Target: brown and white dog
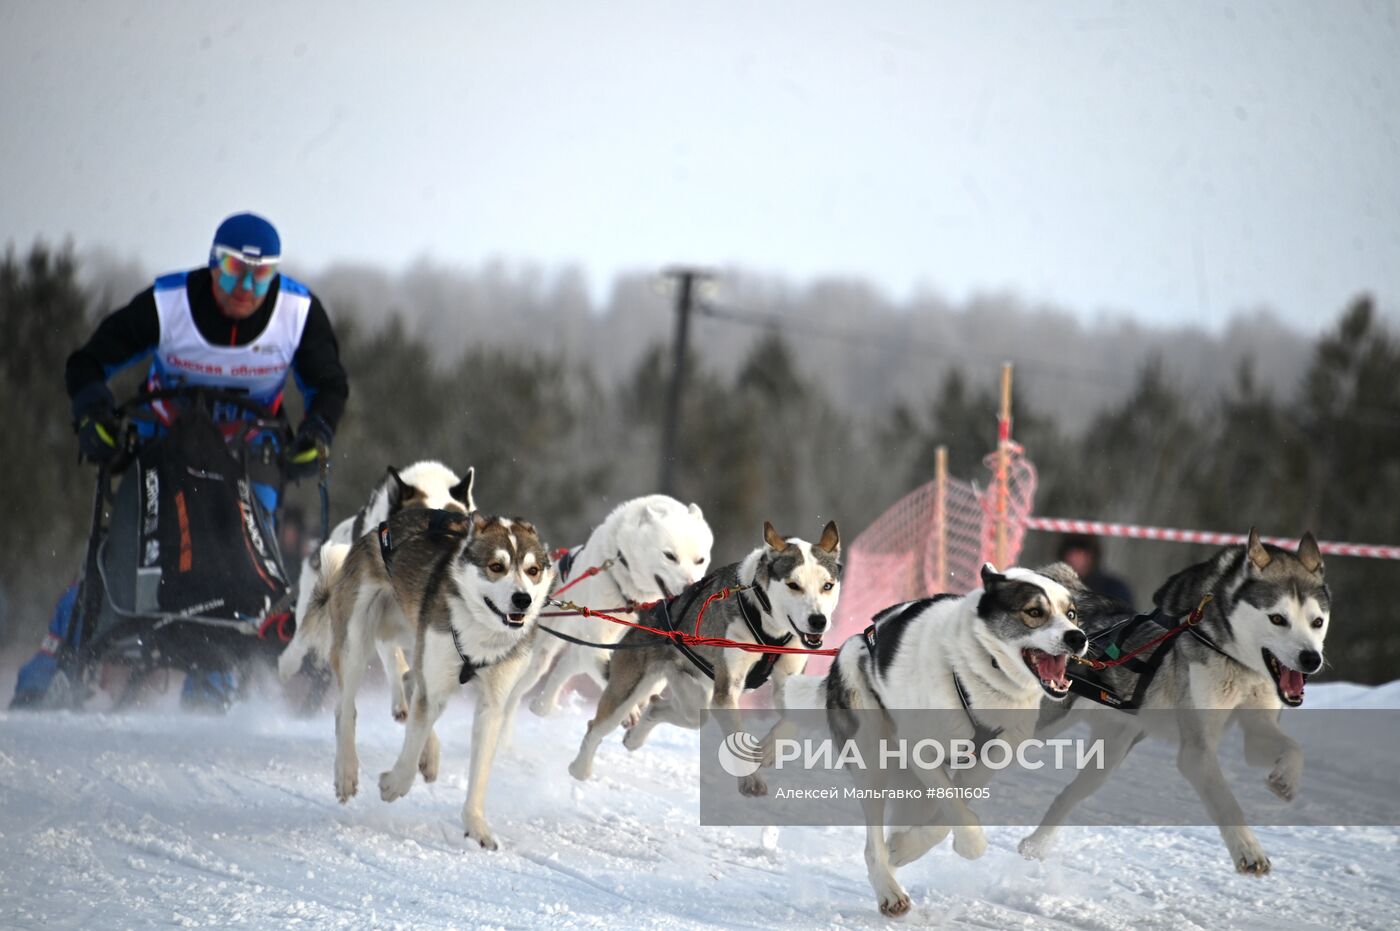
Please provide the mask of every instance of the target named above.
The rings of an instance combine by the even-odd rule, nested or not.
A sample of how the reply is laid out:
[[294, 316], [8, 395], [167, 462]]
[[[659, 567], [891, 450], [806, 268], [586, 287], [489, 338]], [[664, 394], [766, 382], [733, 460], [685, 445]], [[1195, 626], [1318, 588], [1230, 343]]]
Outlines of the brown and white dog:
[[461, 815], [466, 834], [491, 850], [498, 845], [484, 817], [484, 797], [503, 718], [504, 704], [528, 658], [536, 620], [555, 574], [548, 549], [531, 523], [516, 519], [420, 509], [402, 512], [354, 544], [346, 557], [313, 596], [309, 615], [323, 614], [332, 631], [329, 659], [339, 689], [335, 783], [337, 797], [345, 803], [358, 789], [358, 760], [355, 745], [355, 699], [371, 650], [386, 643], [407, 650], [412, 661], [406, 677], [409, 709], [404, 744], [396, 764], [379, 778], [380, 796], [389, 802], [409, 792], [417, 770], [431, 783], [437, 776], [440, 748], [432, 727], [459, 684], [475, 685], [477, 692], [467, 799]]

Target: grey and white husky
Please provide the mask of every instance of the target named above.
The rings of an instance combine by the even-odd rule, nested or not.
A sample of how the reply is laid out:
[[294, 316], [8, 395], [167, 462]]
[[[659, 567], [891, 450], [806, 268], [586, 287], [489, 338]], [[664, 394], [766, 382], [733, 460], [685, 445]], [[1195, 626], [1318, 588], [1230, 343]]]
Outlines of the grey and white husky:
[[[698, 623], [700, 636], [775, 646], [819, 649], [840, 593], [839, 530], [832, 520], [815, 543], [780, 536], [769, 522], [764, 523], [764, 543], [738, 563], [724, 566], [685, 589], [676, 599], [653, 607], [641, 616], [644, 623], [655, 628], [694, 632]], [[773, 679], [775, 700], [780, 700], [783, 680], [806, 667], [805, 653], [760, 653], [712, 646], [678, 647], [676, 642], [633, 628], [623, 636], [609, 666], [607, 684], [569, 773], [582, 781], [592, 776], [594, 756], [602, 740], [621, 724], [633, 706], [667, 684], [669, 695], [651, 701], [623, 740], [629, 751], [640, 747], [657, 723], [670, 723], [696, 730], [703, 726], [712, 705], [716, 715], [730, 715], [731, 731], [738, 728], [736, 711], [741, 693]], [[761, 794], [764, 785], [756, 775], [740, 780], [741, 792]], [[743, 585], [747, 590], [711, 601], [710, 597]]]
[[[1019, 847], [1028, 857], [1043, 857], [1055, 832], [1075, 806], [1100, 787], [1133, 746], [1145, 736], [1162, 736], [1178, 742], [1177, 766], [1197, 792], [1218, 827], [1237, 871], [1260, 876], [1270, 870], [1270, 861], [1247, 823], [1216, 758], [1224, 730], [1233, 719], [1241, 722], [1247, 764], [1271, 767], [1266, 783], [1278, 797], [1291, 801], [1297, 792], [1303, 765], [1301, 748], [1278, 727], [1281, 707], [1302, 705], [1307, 676], [1323, 668], [1323, 644], [1329, 627], [1331, 599], [1318, 546], [1311, 532], [1304, 535], [1295, 553], [1263, 542], [1252, 528], [1247, 544], [1224, 547], [1211, 558], [1171, 576], [1153, 596], [1162, 622], [1146, 625], [1127, 649], [1177, 624], [1211, 596], [1196, 625], [1173, 639], [1145, 686], [1124, 666], [1087, 674], [1093, 681], [1088, 693], [1115, 701], [1137, 695], [1132, 704], [1146, 711], [1167, 710], [1176, 714], [1154, 716], [1105, 711], [1091, 715], [1093, 736], [1105, 738], [1105, 766], [1082, 770], [1054, 801], [1039, 826]], [[1122, 629], [1134, 613], [1121, 603], [1088, 595], [1067, 565], [1047, 569], [1076, 589], [1086, 630], [1094, 644]], [[1065, 722], [1067, 705], [1042, 711], [1041, 730], [1051, 730]]]
[[[953, 709], [963, 713], [920, 716], [909, 723], [945, 745], [954, 739], [974, 739], [995, 720], [999, 737], [1013, 744], [1033, 735], [1034, 725], [1027, 711], [1034, 711], [1045, 697], [1059, 701], [1068, 694], [1067, 659], [1085, 650], [1087, 637], [1078, 626], [1073, 594], [1056, 581], [1021, 567], [999, 573], [988, 563], [981, 572], [983, 587], [965, 595], [941, 595], [893, 606], [878, 613], [865, 633], [846, 639], [826, 676], [789, 679], [786, 690], [788, 707], [825, 708], [836, 740], [857, 739], [857, 729], [877, 719], [884, 734], [898, 735], [900, 718], [923, 709]], [[894, 917], [909, 911], [910, 898], [894, 876], [894, 868], [912, 862], [949, 834], [949, 826], [895, 828], [885, 838], [885, 801], [877, 794], [862, 801], [866, 829], [865, 860], [881, 913]], [[962, 800], [940, 802], [951, 807], [955, 852], [973, 860], [984, 853], [987, 845], [979, 821]], [[979, 765], [959, 772], [957, 787], [977, 788], [989, 781], [995, 771]], [[935, 768], [922, 773], [933, 788], [947, 789], [953, 786], [944, 768]]]
[[379, 776], [380, 797], [389, 802], [407, 793], [418, 771], [430, 782], [437, 778], [439, 747], [432, 727], [459, 684], [473, 684], [478, 692], [474, 719], [468, 792], [462, 815], [466, 834], [492, 850], [498, 845], [484, 817], [484, 797], [503, 717], [504, 703], [527, 660], [537, 616], [550, 587], [554, 572], [547, 548], [532, 524], [518, 519], [417, 509], [396, 514], [376, 533], [362, 537], [313, 597], [309, 615], [324, 614], [333, 634], [329, 660], [339, 688], [335, 779], [336, 795], [343, 803], [358, 791], [358, 760], [355, 745], [355, 695], [375, 644], [390, 644], [410, 651], [409, 712], [403, 748], [394, 767]]
[[[302, 561], [295, 612], [296, 625], [292, 640], [278, 657], [279, 678], [288, 682], [301, 670], [307, 652], [326, 654], [329, 650], [329, 629], [308, 622], [307, 615], [313, 592], [330, 571], [344, 559], [352, 543], [401, 511], [416, 508], [448, 509], [468, 513], [477, 511], [473, 497], [474, 469], [469, 467], [462, 479], [451, 469], [436, 460], [421, 460], [401, 470], [389, 465], [385, 475], [356, 514], [345, 519], [332, 529], [327, 540]], [[408, 666], [396, 647], [385, 647], [379, 655], [390, 690], [391, 713], [396, 720], [403, 721], [408, 713], [401, 679]]]

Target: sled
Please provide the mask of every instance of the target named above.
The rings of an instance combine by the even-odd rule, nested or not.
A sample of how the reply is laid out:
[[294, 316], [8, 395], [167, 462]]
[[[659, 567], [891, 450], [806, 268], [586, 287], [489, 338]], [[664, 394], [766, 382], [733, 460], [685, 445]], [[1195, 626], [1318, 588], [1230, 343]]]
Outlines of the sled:
[[[293, 631], [294, 589], [280, 552], [272, 518], [254, 491], [254, 482], [282, 485], [281, 450], [288, 449], [292, 437], [285, 419], [240, 393], [186, 386], [141, 394], [117, 409], [123, 423], [119, 455], [99, 468], [75, 618], [69, 625], [66, 675], [72, 691], [66, 704], [78, 708], [93, 694], [105, 665], [128, 666], [126, 685], [114, 703], [120, 707], [135, 697], [152, 673], [166, 669], [188, 673], [242, 672], [235, 679], [244, 687], [251, 664], [273, 663]], [[215, 412], [253, 415], [215, 422]]]

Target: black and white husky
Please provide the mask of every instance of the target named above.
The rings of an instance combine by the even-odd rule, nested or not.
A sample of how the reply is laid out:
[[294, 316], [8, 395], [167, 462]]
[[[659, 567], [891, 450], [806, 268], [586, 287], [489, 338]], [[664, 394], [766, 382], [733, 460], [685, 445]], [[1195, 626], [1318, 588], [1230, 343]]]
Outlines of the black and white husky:
[[[1146, 683], [1128, 666], [1073, 673], [1092, 687], [1082, 692], [1116, 709], [1144, 710], [1145, 715], [1105, 710], [1090, 716], [1093, 736], [1105, 738], [1105, 766], [1083, 769], [1053, 802], [1038, 828], [1020, 844], [1022, 854], [1043, 858], [1056, 831], [1076, 805], [1099, 788], [1137, 742], [1146, 736], [1160, 736], [1178, 742], [1178, 768], [1194, 787], [1217, 825], [1237, 871], [1260, 876], [1270, 870], [1270, 861], [1247, 823], [1216, 757], [1226, 726], [1238, 719], [1244, 735], [1245, 757], [1250, 765], [1271, 767], [1266, 783], [1277, 796], [1290, 802], [1297, 792], [1303, 765], [1301, 749], [1279, 726], [1279, 710], [1302, 705], [1307, 677], [1323, 667], [1323, 645], [1329, 627], [1331, 599], [1317, 542], [1308, 532], [1294, 553], [1262, 542], [1253, 528], [1246, 544], [1224, 547], [1210, 559], [1171, 576], [1154, 595], [1157, 613], [1138, 620], [1126, 605], [1088, 594], [1068, 566], [1060, 566], [1062, 582], [1076, 588], [1084, 623], [1096, 653], [1126, 630], [1120, 650], [1130, 650], [1175, 626], [1211, 597], [1195, 626], [1170, 640], [1148, 666], [1155, 667]], [[1041, 712], [1043, 731], [1064, 724], [1069, 704]]]
[[[989, 564], [982, 568], [983, 587], [963, 596], [943, 595], [893, 606], [877, 614], [867, 632], [846, 639], [826, 676], [789, 679], [786, 690], [788, 707], [824, 708], [837, 741], [857, 739], [857, 729], [877, 719], [884, 734], [897, 735], [901, 716], [924, 709], [961, 709], [962, 714], [918, 718], [921, 733], [945, 744], [955, 739], [975, 739], [990, 720], [999, 722], [999, 737], [1013, 744], [1034, 733], [1033, 712], [1045, 697], [1059, 701], [1068, 694], [1067, 659], [1084, 651], [1087, 637], [1078, 626], [1073, 594], [1053, 579], [1019, 567], [1000, 574]], [[885, 801], [878, 795], [862, 800], [866, 829], [865, 860], [881, 913], [895, 917], [909, 910], [910, 898], [894, 876], [894, 868], [912, 862], [948, 835], [950, 827], [902, 827], [885, 836]], [[962, 800], [941, 802], [951, 807], [955, 852], [973, 860], [984, 853], [987, 845], [979, 821]], [[995, 772], [979, 765], [959, 772], [957, 786], [976, 788], [986, 784]], [[948, 789], [954, 785], [943, 768], [923, 772], [932, 788]]]
[[[838, 528], [830, 521], [816, 544], [780, 536], [769, 522], [764, 523], [764, 543], [739, 563], [724, 566], [683, 590], [674, 600], [657, 605], [640, 616], [649, 627], [694, 632], [698, 623], [700, 636], [775, 646], [820, 649], [839, 595], [841, 567]], [[602, 740], [622, 723], [634, 705], [667, 684], [670, 695], [650, 701], [623, 741], [630, 751], [640, 747], [657, 723], [670, 723], [693, 729], [702, 727], [712, 707], [716, 715], [733, 715], [742, 691], [757, 688], [772, 677], [775, 700], [781, 700], [783, 681], [804, 669], [808, 656], [798, 653], [762, 653], [710, 646], [681, 647], [674, 641], [629, 628], [610, 662], [606, 687], [569, 773], [581, 781], [591, 777], [594, 757]], [[741, 779], [740, 790], [755, 795], [763, 790], [757, 775]], [[745, 591], [709, 600], [744, 585]], [[739, 727], [736, 716], [730, 722], [732, 731]]]
[[[353, 542], [376, 529], [380, 523], [405, 510], [416, 508], [448, 509], [468, 513], [477, 511], [473, 497], [474, 469], [468, 468], [464, 479], [437, 460], [422, 460], [400, 470], [391, 466], [359, 511], [333, 528], [327, 540], [302, 561], [295, 612], [296, 623], [293, 637], [278, 659], [279, 676], [285, 683], [299, 672], [309, 651], [327, 654], [330, 629], [307, 623], [307, 614], [313, 593], [329, 571], [343, 560]], [[402, 685], [402, 677], [407, 668], [403, 656], [393, 648], [386, 647], [379, 656], [390, 687], [391, 713], [397, 721], [406, 719], [407, 707]]]
[[353, 544], [344, 561], [318, 588], [309, 607], [309, 617], [321, 616], [333, 632], [328, 658], [339, 688], [335, 782], [336, 796], [345, 803], [358, 789], [358, 760], [355, 745], [355, 696], [374, 646], [388, 644], [408, 651], [410, 656], [408, 721], [403, 747], [395, 766], [378, 778], [381, 797], [390, 802], [408, 792], [418, 771], [430, 782], [437, 777], [439, 751], [433, 726], [455, 689], [470, 682], [477, 690], [467, 799], [461, 816], [467, 835], [491, 850], [498, 845], [484, 817], [484, 797], [503, 718], [505, 700], [526, 663], [539, 611], [550, 589], [554, 571], [547, 548], [532, 525], [522, 520], [436, 510], [405, 510]]

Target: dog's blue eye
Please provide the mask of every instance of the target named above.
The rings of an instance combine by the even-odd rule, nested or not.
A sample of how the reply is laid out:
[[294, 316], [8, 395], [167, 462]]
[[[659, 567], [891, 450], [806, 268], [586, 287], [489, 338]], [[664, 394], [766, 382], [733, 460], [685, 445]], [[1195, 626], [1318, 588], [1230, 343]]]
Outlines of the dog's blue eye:
[[1043, 613], [1042, 609], [1038, 607], [1030, 607], [1032, 608], [1027, 608], [1025, 613], [1032, 618], [1040, 618]]
[[1276, 626], [1287, 626], [1288, 622], [1284, 616], [1279, 614], [1269, 614], [1269, 620]]
[[1074, 609], [1069, 609], [1066, 613], [1066, 618], [1072, 621], [1076, 619], [1076, 613]]
[[828, 580], [823, 586], [823, 591], [830, 591], [834, 587], [834, 583]]
[[1318, 617], [1311, 622], [1311, 626], [1316, 629], [1320, 629], [1324, 624], [1324, 618]]

